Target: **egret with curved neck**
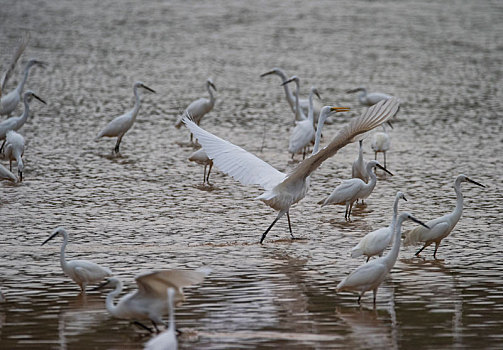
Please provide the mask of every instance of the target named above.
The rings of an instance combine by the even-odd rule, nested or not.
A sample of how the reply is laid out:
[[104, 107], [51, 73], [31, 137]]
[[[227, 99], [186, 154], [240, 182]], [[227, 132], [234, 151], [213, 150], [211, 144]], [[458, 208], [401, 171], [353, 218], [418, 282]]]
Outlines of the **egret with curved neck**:
[[[395, 114], [399, 106], [398, 99], [391, 99], [384, 103], [378, 104], [370, 108], [361, 116], [353, 119], [350, 123], [343, 128], [327, 146], [318, 152], [321, 133], [321, 127], [317, 128], [315, 144], [312, 155], [304, 160], [290, 173], [281, 172], [257, 157], [241, 148], [206, 131], [198, 126], [188, 118], [184, 118], [184, 122], [194, 135], [205, 150], [209, 158], [213, 159], [215, 166], [225, 173], [230, 175], [243, 184], [258, 184], [266, 190], [257, 198], [278, 212], [277, 216], [269, 227], [263, 234], [261, 240], [262, 243], [268, 232], [285, 213], [289, 219], [289, 210], [292, 205], [304, 198], [309, 187], [309, 176], [314, 171], [327, 159], [335, 154], [338, 150], [351, 142], [355, 142], [357, 136], [368, 131], [384, 122]], [[336, 112], [341, 112], [349, 110], [348, 108], [326, 106], [322, 108], [319, 122]], [[289, 220], [289, 229], [292, 236], [291, 225]]]
[[329, 204], [342, 205], [346, 205], [345, 220], [349, 222], [352, 209], [353, 203], [360, 199], [364, 200], [372, 193], [375, 187], [377, 179], [375, 172], [372, 170], [376, 167], [379, 167], [391, 175], [394, 175], [382, 166], [378, 161], [372, 160], [367, 163], [366, 170], [369, 175], [369, 182], [367, 183], [358, 178], [354, 178], [345, 180], [333, 190], [333, 192], [325, 199], [318, 202], [322, 207]]
[[19, 82], [16, 88], [7, 94], [3, 96], [0, 100], [0, 114], [3, 115], [9, 114], [14, 111], [21, 98], [21, 94], [28, 77], [30, 69], [34, 66], [38, 65], [43, 67], [44, 62], [34, 59], [28, 61], [25, 67], [22, 79]]
[[63, 235], [63, 242], [61, 246], [60, 257], [60, 262], [63, 272], [79, 285], [82, 293], [85, 293], [87, 284], [96, 283], [112, 275], [112, 271], [108, 268], [103, 267], [93, 262], [86, 260], [76, 260], [66, 261], [65, 254], [65, 250], [68, 243], [68, 234], [64, 228], [58, 227], [53, 231], [52, 235], [41, 244], [44, 245], [58, 235]]
[[110, 122], [106, 127], [101, 130], [95, 139], [96, 140], [102, 137], [117, 137], [117, 141], [113, 153], [118, 154], [120, 150], [119, 149], [122, 138], [125, 134], [133, 125], [135, 121], [141, 105], [140, 97], [138, 91], [139, 87], [155, 94], [155, 91], [144, 84], [144, 83], [138, 81], [133, 84], [133, 90], [135, 98], [134, 108], [122, 115], [117, 117]]
[[456, 179], [454, 183], [454, 188], [456, 195], [456, 205], [454, 211], [439, 218], [430, 221], [426, 224], [431, 228], [427, 229], [419, 227], [406, 232], [404, 244], [407, 245], [414, 244], [420, 242], [424, 242], [423, 247], [417, 251], [415, 255], [417, 256], [427, 247], [435, 242], [434, 259], [436, 259], [436, 254], [441, 241], [450, 234], [462, 216], [463, 206], [463, 196], [461, 190], [461, 183], [466, 182], [474, 184], [481, 187], [486, 187], [478, 182], [471, 179], [465, 175], [461, 174]]
[[352, 178], [358, 178], [367, 183], [369, 179], [369, 176], [367, 172], [366, 166], [367, 162], [364, 160], [363, 155], [363, 140], [359, 140], [359, 151], [357, 159], [353, 162], [352, 167]]
[[403, 192], [398, 191], [395, 197], [393, 207], [393, 211], [391, 223], [388, 227], [381, 228], [373, 231], [364, 236], [360, 241], [351, 251], [351, 257], [355, 258], [363, 255], [367, 256], [367, 263], [371, 257], [377, 255], [382, 256], [383, 252], [391, 241], [398, 214], [398, 203], [400, 199], [407, 200]]
[[359, 305], [361, 300], [366, 291], [373, 290], [373, 302], [375, 306], [377, 291], [379, 286], [386, 277], [396, 262], [399, 253], [401, 238], [401, 229], [402, 223], [406, 220], [411, 220], [427, 227], [426, 225], [408, 213], [404, 212], [399, 215], [393, 231], [394, 235], [394, 240], [392, 248], [385, 256], [371, 261], [359, 267], [339, 283], [336, 288], [336, 292], [345, 291], [353, 291], [360, 292], [358, 300]]

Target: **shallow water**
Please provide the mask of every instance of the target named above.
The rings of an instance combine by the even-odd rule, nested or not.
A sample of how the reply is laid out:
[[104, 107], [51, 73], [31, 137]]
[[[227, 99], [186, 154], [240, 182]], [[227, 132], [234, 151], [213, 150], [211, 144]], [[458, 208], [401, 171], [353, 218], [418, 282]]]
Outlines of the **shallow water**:
[[[187, 301], [176, 309], [177, 326], [185, 332], [179, 339], [180, 348], [201, 349], [252, 348], [492, 348], [502, 345], [503, 276], [501, 168], [502, 129], [503, 5], [497, 1], [416, 2], [412, 1], [277, 1], [245, 2], [151, 1], [143, 3], [130, 1], [28, 1], [4, 1], [0, 13], [0, 61], [5, 66], [23, 29], [31, 30], [31, 40], [24, 58], [36, 57], [49, 63], [46, 69], [33, 68], [27, 86], [49, 102], [47, 106], [32, 101], [33, 116], [20, 131], [27, 140], [25, 178], [21, 185], [0, 181], [0, 211], [2, 240], [0, 244], [0, 285], [8, 300], [0, 305], [0, 349], [139, 349], [151, 337], [125, 321], [111, 318], [104, 308], [105, 291], [91, 291], [83, 298], [75, 284], [62, 274], [59, 264], [59, 239], [39, 247], [57, 225], [65, 226], [71, 235], [66, 257], [90, 259], [111, 268], [132, 290], [137, 273], [159, 268], [196, 268], [207, 263], [214, 271], [201, 286], [186, 289]], [[309, 195], [290, 210], [294, 233], [303, 240], [290, 241], [284, 217], [269, 234], [263, 246], [258, 244], [259, 237], [275, 217], [274, 211], [255, 199], [262, 191], [257, 187], [243, 186], [214, 169], [210, 179], [214, 188], [201, 188], [202, 167], [186, 161], [191, 152], [187, 130], [173, 128], [178, 113], [192, 100], [206, 95], [203, 82], [211, 75], [218, 89], [216, 107], [200, 124], [206, 129], [253, 152], [282, 171], [294, 167], [286, 150], [292, 118], [277, 77], [258, 77], [275, 65], [300, 76], [304, 96], [310, 85], [317, 85], [325, 103], [353, 107], [351, 112], [333, 119], [323, 132], [325, 145], [343, 124], [364, 110], [345, 90], [362, 85], [400, 97], [404, 103], [390, 133], [393, 145], [386, 158], [393, 177], [380, 174], [376, 189], [364, 206], [355, 207], [352, 222], [345, 222], [343, 206], [319, 207], [316, 203], [349, 175], [358, 145], [348, 145], [313, 174]], [[399, 206], [426, 221], [453, 210], [455, 199], [452, 183], [461, 172], [488, 186], [484, 189], [463, 183], [465, 211], [453, 234], [444, 240], [434, 261], [432, 246], [415, 259], [416, 247], [403, 247], [391, 274], [379, 289], [376, 308], [372, 308], [372, 292], [365, 295], [359, 308], [354, 293], [335, 293], [337, 283], [364, 260], [349, 258], [349, 251], [367, 232], [389, 224], [395, 191], [403, 190], [410, 201]], [[92, 141], [102, 125], [131, 107], [133, 81], [142, 80], [158, 94], [143, 94], [139, 119], [122, 141], [120, 158], [109, 156], [116, 140]], [[369, 141], [365, 142], [365, 158], [373, 158]]]

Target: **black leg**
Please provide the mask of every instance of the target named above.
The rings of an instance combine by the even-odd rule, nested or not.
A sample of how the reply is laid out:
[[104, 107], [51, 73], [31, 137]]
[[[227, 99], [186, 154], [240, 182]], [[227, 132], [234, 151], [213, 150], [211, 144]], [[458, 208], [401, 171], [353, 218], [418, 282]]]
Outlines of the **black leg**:
[[203, 186], [206, 182], [206, 172], [207, 164], [204, 165], [203, 180]]
[[19, 171], [18, 169], [18, 173], [20, 180], [20, 182], [22, 182], [23, 176], [22, 175], [22, 171]]
[[350, 217], [352, 209], [353, 203], [350, 203], [350, 205], [348, 215], [348, 221], [350, 221]]
[[10, 166], [10, 170], [12, 173], [12, 160], [9, 161]]
[[277, 216], [272, 223], [263, 234], [260, 241], [261, 245], [262, 243], [265, 238], [267, 234], [277, 221], [278, 220], [280, 216]]
[[291, 235], [292, 239], [296, 239], [295, 238], [292, 232], [291, 223], [290, 219], [289, 212], [286, 213], [288, 221], [289, 231]]
[[370, 256], [369, 255], [366, 261], [367, 263], [370, 259]]
[[359, 295], [357, 303], [360, 305], [361, 304], [361, 300], [363, 293]]
[[212, 160], [209, 164], [209, 169], [206, 177], [206, 181], [208, 185], [210, 185], [209, 180], [210, 173], [213, 165], [213, 164]]
[[117, 155], [119, 153], [119, 149], [122, 137], [121, 135], [119, 138], [118, 136], [117, 142], [114, 149], [114, 151]]
[[386, 152], [383, 152], [384, 158], [384, 167], [386, 170]]
[[159, 333], [159, 330], [155, 322], [151, 320], [152, 325], [153, 325], [156, 332]]
[[133, 325], [134, 324], [150, 332], [151, 333], [153, 333], [153, 330], [150, 328], [141, 323], [142, 322], [137, 321], [133, 321]]
[[437, 250], [439, 246], [440, 243], [438, 242], [439, 243], [435, 243], [434, 257], [435, 261], [437, 259], [436, 256]]
[[2, 144], [0, 148], [0, 153], [1, 153], [3, 149], [6, 142], [6, 139], [5, 139]]
[[377, 160], [377, 152], [375, 152], [375, 160]]
[[376, 301], [377, 289], [376, 287], [373, 291], [373, 302], [375, 308]]
[[427, 247], [426, 243], [424, 246], [415, 253], [415, 256], [417, 256]]

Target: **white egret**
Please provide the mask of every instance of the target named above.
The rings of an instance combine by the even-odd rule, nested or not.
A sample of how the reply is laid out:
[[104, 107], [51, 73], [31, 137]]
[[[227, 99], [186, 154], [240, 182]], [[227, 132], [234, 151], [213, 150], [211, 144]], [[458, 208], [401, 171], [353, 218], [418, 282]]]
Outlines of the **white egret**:
[[29, 32], [25, 32], [27, 33], [23, 36], [11, 60], [7, 69], [2, 76], [0, 83], [0, 98], [5, 90], [5, 88], [7, 83], [11, 76], [20, 57], [23, 53], [28, 43], [29, 39]]
[[352, 167], [352, 178], [358, 178], [362, 180], [366, 183], [368, 182], [369, 178], [366, 167], [367, 162], [364, 160], [363, 155], [363, 139], [359, 140], [359, 151], [358, 158], [353, 162]]
[[403, 221], [408, 219], [418, 223], [427, 227], [426, 225], [408, 213], [404, 212], [399, 215], [394, 230], [394, 240], [392, 248], [385, 256], [373, 260], [360, 266], [338, 284], [336, 288], [336, 292], [345, 291], [353, 291], [360, 292], [358, 303], [360, 304], [361, 299], [366, 291], [373, 290], [373, 301], [375, 306], [376, 301], [377, 289], [393, 267], [398, 257], [401, 239], [401, 228]]
[[369, 107], [383, 100], [386, 100], [393, 97], [389, 95], [384, 93], [377, 92], [367, 93], [367, 90], [363, 87], [359, 87], [357, 88], [346, 91], [346, 93], [353, 93], [360, 92], [359, 96], [358, 94], [359, 102], [363, 105]]
[[155, 91], [147, 86], [143, 82], [138, 81], [133, 84], [133, 90], [135, 98], [135, 103], [133, 109], [124, 114], [113, 119], [106, 127], [101, 130], [95, 139], [95, 141], [102, 137], [117, 137], [117, 141], [113, 153], [118, 154], [120, 145], [122, 138], [125, 134], [133, 125], [135, 121], [139, 111], [141, 105], [140, 96], [139, 98], [138, 88], [142, 88], [150, 92], [155, 93]]
[[172, 288], [167, 288], [167, 296], [169, 315], [169, 328], [158, 335], [148, 341], [145, 347], [145, 350], [176, 350], [178, 347], [178, 345], [175, 328], [174, 305], [173, 301], [175, 293], [175, 290]]
[[43, 67], [44, 63], [38, 60], [32, 59], [28, 61], [25, 67], [23, 77], [20, 81], [15, 89], [11, 91], [7, 94], [3, 95], [0, 100], [0, 115], [7, 115], [13, 112], [20, 100], [23, 89], [29, 74], [30, 69], [35, 65], [38, 65]]
[[358, 178], [354, 178], [345, 180], [333, 190], [333, 192], [325, 199], [317, 203], [323, 206], [331, 204], [340, 205], [346, 205], [345, 218], [349, 222], [353, 203], [360, 199], [364, 200], [371, 194], [375, 187], [377, 178], [373, 170], [375, 167], [379, 167], [391, 175], [394, 175], [387, 170], [376, 161], [372, 160], [367, 163], [366, 169], [370, 179], [368, 183], [366, 183], [362, 180]]
[[47, 103], [32, 91], [28, 90], [23, 94], [24, 110], [22, 115], [15, 117], [11, 117], [1, 122], [0, 123], [0, 140], [5, 140], [0, 148], [0, 152], [2, 150], [5, 142], [6, 135], [8, 131], [12, 130], [16, 131], [24, 125], [28, 118], [30, 113], [29, 104], [34, 97], [45, 105]]
[[122, 282], [116, 277], [109, 278], [107, 282], [101, 285], [110, 284], [116, 288], [106, 296], [106, 307], [109, 313], [116, 318], [132, 320], [136, 324], [150, 331], [152, 330], [138, 321], [139, 320], [149, 319], [157, 330], [157, 324], [165, 324], [161, 317], [169, 311], [169, 305], [167, 301], [167, 287], [175, 288], [174, 302], [186, 300], [183, 293], [183, 287], [187, 287], [196, 284], [202, 283], [204, 279], [211, 271], [207, 268], [202, 268], [197, 270], [160, 270], [141, 274], [135, 277], [138, 289], [120, 298], [117, 304], [114, 305], [113, 299], [121, 293], [123, 286]]
[[[290, 135], [288, 151], [292, 154], [292, 160], [296, 153], [303, 152], [303, 159], [305, 159], [306, 151], [315, 136], [315, 132], [313, 115], [313, 96], [315, 95], [319, 96], [318, 90], [314, 87], [312, 87], [310, 92], [309, 101], [310, 102], [309, 109], [308, 118], [296, 122], [296, 125], [292, 131], [291, 135]], [[284, 82], [285, 85], [295, 80], [297, 86], [296, 103], [296, 110], [300, 111], [299, 104], [298, 94], [299, 90], [299, 78], [295, 76]]]
[[76, 260], [66, 261], [65, 256], [65, 249], [68, 243], [68, 234], [64, 228], [58, 227], [53, 232], [51, 236], [45, 240], [42, 244], [43, 245], [54, 238], [59, 235], [63, 235], [63, 242], [61, 246], [60, 258], [60, 262], [63, 272], [79, 285], [82, 293], [85, 294], [87, 284], [97, 283], [107, 277], [112, 276], [112, 272], [109, 268], [103, 267], [93, 262], [86, 260]]
[[405, 237], [404, 244], [407, 245], [415, 244], [419, 242], [424, 242], [424, 246], [415, 253], [416, 257], [427, 247], [435, 242], [434, 259], [436, 259], [436, 254], [441, 241], [450, 234], [461, 217], [463, 209], [463, 196], [461, 192], [461, 182], [468, 182], [485, 188], [485, 186], [469, 178], [465, 175], [461, 174], [456, 179], [454, 183], [454, 189], [457, 197], [454, 211], [439, 218], [427, 222], [427, 225], [431, 228], [427, 229], [420, 227], [405, 232]]
[[10, 171], [0, 164], [0, 179], [4, 179], [9, 180], [13, 182], [16, 182], [17, 180], [16, 176]]
[[387, 227], [381, 228], [373, 231], [364, 236], [356, 246], [351, 251], [351, 257], [355, 258], [363, 255], [367, 256], [367, 263], [371, 257], [377, 255], [382, 256], [384, 251], [391, 241], [398, 214], [398, 203], [400, 199], [407, 200], [403, 192], [398, 191], [395, 197], [393, 208], [393, 212], [391, 224]]
[[388, 134], [384, 125], [382, 125], [383, 131], [381, 132], [376, 132], [372, 135], [371, 146], [375, 153], [375, 160], [377, 160], [377, 153], [381, 152], [384, 156], [384, 168], [386, 168], [386, 153], [389, 149], [391, 144], [389, 135]]
[[[192, 118], [197, 125], [199, 125], [203, 117], [213, 109], [216, 99], [213, 93], [212, 89], [217, 90], [211, 78], [206, 80], [206, 88], [209, 94], [210, 98], [200, 98], [190, 103], [188, 107], [185, 110], [179, 117], [175, 125], [176, 128], [180, 128], [183, 123], [183, 118], [188, 117]], [[191, 133], [190, 137], [191, 143], [193, 137]]]
[[[203, 185], [206, 184], [210, 185], [209, 180], [210, 173], [213, 165], [213, 161], [210, 159], [202, 147], [200, 149], [192, 153], [188, 159], [190, 161], [192, 161], [202, 165], [204, 165], [203, 181]], [[206, 170], [208, 165], [209, 165], [209, 169], [207, 174], [206, 175]]]
[[[300, 115], [296, 114], [295, 100], [294, 96], [290, 90], [288, 85], [283, 85], [284, 90], [288, 104], [289, 104], [292, 111], [296, 116], [296, 120], [302, 120]], [[283, 83], [288, 79], [287, 76], [283, 70], [279, 68], [273, 68], [273, 69], [260, 75], [261, 77], [268, 76], [266, 75], [274, 74], [278, 75], [281, 79]], [[314, 112], [314, 121], [317, 122], [323, 105], [321, 100], [315, 100], [313, 104]], [[302, 113], [303, 111], [304, 116], [308, 114], [309, 106], [309, 99], [301, 99], [299, 95], [299, 103]]]
[[[279, 218], [286, 214], [289, 219], [289, 210], [291, 206], [301, 200], [306, 194], [310, 184], [309, 175], [315, 170], [327, 159], [332, 156], [341, 148], [353, 141], [356, 136], [368, 131], [384, 122], [395, 114], [399, 106], [399, 101], [393, 98], [384, 103], [377, 104], [359, 117], [354, 119], [337, 134], [330, 144], [318, 152], [322, 126], [325, 119], [335, 112], [347, 112], [348, 108], [324, 106], [320, 115], [312, 156], [302, 161], [291, 173], [287, 174], [279, 171], [267, 163], [245, 150], [202, 129], [188, 118], [184, 118], [184, 122], [199, 141], [209, 156], [220, 170], [230, 175], [243, 184], [257, 184], [264, 188], [265, 192], [257, 198], [279, 212], [277, 216], [272, 223], [262, 235], [261, 243]], [[290, 232], [292, 236], [290, 221], [288, 219]]]
[[18, 171], [19, 181], [22, 182], [23, 177], [24, 165], [22, 157], [24, 154], [25, 142], [24, 137], [15, 131], [11, 130], [7, 133], [4, 153], [5, 157], [9, 160], [10, 170], [12, 173], [12, 161], [16, 161]]

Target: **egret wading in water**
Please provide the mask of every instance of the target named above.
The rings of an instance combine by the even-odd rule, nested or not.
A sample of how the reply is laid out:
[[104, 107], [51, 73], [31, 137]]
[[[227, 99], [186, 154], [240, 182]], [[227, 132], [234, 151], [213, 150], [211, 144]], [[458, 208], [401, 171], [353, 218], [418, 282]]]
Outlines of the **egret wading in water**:
[[10, 171], [0, 164], [0, 179], [4, 179], [9, 180], [13, 182], [16, 182], [17, 180], [16, 176]]
[[99, 282], [107, 277], [112, 276], [112, 272], [109, 268], [103, 267], [93, 262], [86, 260], [76, 260], [66, 261], [65, 256], [65, 249], [68, 243], [68, 234], [64, 228], [58, 227], [53, 231], [52, 235], [41, 244], [44, 245], [58, 235], [63, 235], [63, 242], [61, 246], [60, 261], [63, 272], [79, 285], [82, 293], [85, 294], [87, 285]]
[[[185, 110], [179, 117], [175, 125], [176, 128], [180, 128], [183, 124], [183, 119], [186, 117], [190, 117], [198, 125], [199, 125], [203, 117], [213, 109], [216, 99], [213, 93], [212, 89], [217, 91], [216, 87], [211, 79], [207, 79], [206, 84], [206, 88], [209, 94], [210, 98], [201, 98], [191, 102]], [[193, 136], [191, 132], [190, 138], [190, 142], [193, 143]]]
[[13, 112], [17, 106], [20, 101], [22, 92], [27, 79], [31, 68], [36, 65], [43, 67], [45, 63], [39, 60], [31, 59], [26, 65], [24, 71], [23, 77], [18, 84], [16, 88], [7, 94], [3, 95], [0, 100], [0, 115], [7, 115]]
[[[312, 87], [310, 92], [309, 101], [310, 102], [309, 109], [308, 118], [303, 120], [297, 121], [295, 126], [290, 136], [288, 150], [292, 155], [293, 160], [295, 153], [299, 153], [302, 151], [303, 155], [303, 159], [305, 159], [307, 149], [315, 137], [315, 132], [313, 114], [313, 96], [315, 95], [319, 96], [318, 90], [314, 87]], [[299, 78], [294, 76], [283, 83], [284, 85], [294, 81], [296, 82], [296, 111], [300, 111], [298, 95], [299, 91]]]
[[18, 60], [23, 53], [29, 41], [29, 32], [26, 32], [21, 39], [19, 44], [13, 56], [8, 65], [8, 67], [5, 71], [0, 81], [0, 97], [4, 96], [4, 92], [8, 81], [13, 73]]
[[375, 306], [377, 292], [378, 288], [393, 267], [398, 257], [401, 239], [401, 229], [402, 223], [406, 220], [411, 220], [427, 227], [426, 225], [408, 213], [404, 212], [399, 215], [396, 223], [396, 227], [393, 228], [394, 236], [394, 240], [392, 248], [385, 256], [375, 259], [360, 266], [338, 284], [336, 288], [336, 292], [347, 291], [353, 291], [360, 292], [358, 300], [359, 305], [361, 300], [366, 291], [373, 290], [373, 302]]
[[363, 155], [363, 140], [359, 140], [359, 152], [358, 157], [352, 164], [352, 178], [358, 178], [367, 183], [369, 179], [369, 176], [366, 168], [367, 162], [364, 160]]
[[368, 183], [366, 183], [362, 180], [358, 178], [354, 178], [345, 180], [333, 190], [333, 192], [325, 199], [317, 203], [322, 205], [322, 207], [330, 204], [341, 205], [346, 205], [345, 217], [346, 221], [349, 221], [353, 204], [358, 199], [362, 199], [362, 201], [368, 197], [373, 191], [376, 184], [377, 178], [373, 169], [377, 167], [382, 169], [391, 175], [394, 175], [387, 170], [376, 161], [372, 160], [367, 163], [366, 169], [370, 179]]
[[[213, 162], [207, 155], [203, 148], [200, 148], [200, 149], [192, 153], [188, 159], [190, 161], [192, 161], [202, 165], [204, 165], [203, 181], [203, 185], [206, 184], [210, 186], [209, 179], [210, 173], [213, 166]], [[208, 165], [209, 165], [209, 169], [207, 174], [206, 175], [206, 170]]]
[[435, 242], [434, 259], [436, 259], [436, 254], [441, 241], [450, 234], [461, 217], [463, 209], [463, 196], [461, 192], [461, 183], [466, 182], [474, 184], [481, 187], [486, 187], [462, 174], [455, 179], [454, 188], [457, 199], [455, 208], [453, 212], [436, 219], [427, 222], [428, 228], [419, 227], [405, 232], [405, 236], [404, 245], [408, 245], [415, 244], [419, 242], [424, 242], [424, 246], [415, 253], [416, 257], [427, 247]]
[[309, 175], [319, 167], [324, 161], [332, 156], [340, 149], [351, 142], [356, 142], [355, 137], [372, 129], [384, 122], [395, 114], [399, 106], [399, 101], [393, 98], [369, 109], [361, 116], [352, 120], [349, 124], [342, 128], [329, 145], [318, 152], [322, 126], [325, 119], [333, 113], [347, 111], [349, 108], [324, 106], [320, 115], [312, 156], [302, 161], [293, 171], [288, 174], [279, 171], [270, 165], [247, 151], [200, 128], [188, 118], [183, 119], [185, 123], [201, 144], [210, 158], [221, 171], [230, 175], [243, 184], [257, 184], [264, 188], [265, 192], [257, 198], [279, 212], [277, 216], [272, 223], [262, 235], [260, 242], [264, 240], [267, 234], [277, 221], [285, 214], [288, 216], [290, 234], [293, 238], [289, 216], [290, 207], [305, 197], [310, 183]]
[[12, 161], [16, 161], [18, 171], [19, 181], [22, 182], [23, 177], [24, 165], [22, 157], [24, 155], [25, 141], [23, 136], [16, 132], [11, 130], [7, 133], [4, 153], [5, 157], [9, 160], [10, 170], [12, 173]]
[[117, 141], [113, 153], [118, 154], [120, 145], [122, 138], [125, 134], [133, 125], [135, 121], [139, 111], [141, 104], [140, 97], [138, 92], [138, 88], [142, 88], [150, 92], [155, 93], [155, 91], [144, 84], [144, 83], [138, 81], [133, 84], [133, 90], [135, 98], [135, 103], [133, 109], [124, 114], [113, 119], [106, 127], [101, 130], [95, 139], [95, 141], [102, 137], [117, 137]]
[[109, 278], [108, 281], [99, 287], [109, 284], [116, 288], [106, 296], [106, 308], [111, 315], [117, 318], [131, 320], [137, 325], [152, 332], [150, 328], [139, 322], [139, 320], [149, 319], [152, 323], [156, 331], [158, 331], [157, 324], [165, 324], [161, 317], [169, 312], [169, 304], [167, 298], [167, 288], [173, 288], [175, 292], [174, 301], [176, 302], [185, 300], [182, 288], [202, 283], [204, 279], [211, 271], [207, 268], [203, 268], [196, 270], [160, 270], [141, 274], [135, 277], [138, 289], [120, 298], [116, 305], [112, 300], [121, 293], [123, 286], [122, 282], [116, 277]]
[[[296, 119], [298, 121], [302, 120], [301, 114], [296, 114], [296, 106], [295, 97], [290, 90], [288, 85], [283, 85], [286, 99], [293, 113], [295, 113]], [[273, 69], [260, 75], [264, 77], [268, 75], [274, 74], [279, 76], [283, 83], [288, 79], [286, 73], [282, 69], [278, 68], [273, 68]], [[317, 122], [323, 105], [320, 98], [320, 100], [314, 100], [313, 107], [314, 121]], [[309, 99], [301, 99], [299, 95], [299, 104], [302, 112], [304, 116], [309, 114]]]
[[400, 199], [407, 200], [403, 192], [398, 191], [395, 197], [393, 208], [393, 212], [391, 224], [387, 227], [372, 231], [363, 237], [360, 241], [351, 251], [351, 257], [355, 258], [363, 255], [367, 256], [367, 263], [371, 257], [377, 255], [382, 256], [384, 251], [391, 241], [398, 214], [398, 203]]
[[28, 118], [30, 114], [29, 104], [34, 97], [36, 99], [45, 104], [47, 103], [32, 91], [28, 89], [23, 95], [24, 109], [23, 113], [19, 116], [15, 117], [11, 117], [1, 122], [0, 123], [0, 140], [4, 140], [0, 148], [0, 153], [3, 148], [5, 143], [5, 139], [8, 131], [12, 130], [16, 131], [24, 125]]
[[346, 93], [353, 93], [360, 92], [358, 96], [359, 102], [363, 105], [369, 107], [383, 100], [386, 100], [393, 97], [389, 95], [384, 93], [376, 92], [367, 93], [367, 89], [363, 87], [359, 87], [357, 88], [346, 91]]
[[389, 149], [391, 144], [390, 137], [386, 131], [386, 129], [384, 125], [382, 125], [383, 131], [381, 132], [376, 132], [372, 135], [371, 146], [375, 153], [375, 160], [377, 160], [377, 154], [379, 153], [383, 153], [384, 159], [384, 168], [386, 168], [386, 153]]
[[167, 298], [169, 314], [169, 324], [168, 329], [164, 331], [158, 335], [148, 341], [145, 347], [145, 350], [177, 350], [178, 344], [177, 340], [176, 333], [174, 310], [174, 301], [175, 290], [172, 288], [167, 288]]

